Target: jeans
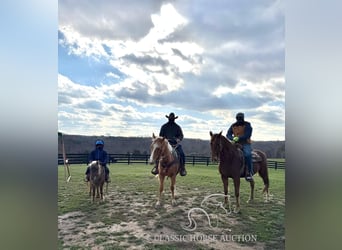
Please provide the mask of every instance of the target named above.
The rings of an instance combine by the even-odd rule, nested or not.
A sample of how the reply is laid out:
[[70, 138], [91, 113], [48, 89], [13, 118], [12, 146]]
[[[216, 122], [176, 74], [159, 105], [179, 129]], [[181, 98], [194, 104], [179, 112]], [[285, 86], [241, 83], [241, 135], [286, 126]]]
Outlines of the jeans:
[[251, 144], [244, 144], [243, 147], [243, 152], [245, 159], [246, 165], [247, 163], [248, 170], [251, 176], [255, 173], [253, 173], [252, 156], [252, 149]]
[[185, 164], [185, 155], [181, 145], [179, 144], [176, 148], [175, 150], [177, 151], [180, 157], [180, 162], [181, 166], [184, 166]]

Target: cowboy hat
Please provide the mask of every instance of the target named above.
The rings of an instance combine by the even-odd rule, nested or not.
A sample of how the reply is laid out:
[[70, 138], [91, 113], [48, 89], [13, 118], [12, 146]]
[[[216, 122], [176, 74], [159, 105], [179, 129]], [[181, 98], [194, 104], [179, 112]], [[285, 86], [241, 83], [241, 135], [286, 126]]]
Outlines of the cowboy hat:
[[166, 115], [166, 119], [167, 118], [171, 120], [174, 120], [178, 118], [178, 116], [174, 116], [176, 115], [172, 112], [168, 115]]

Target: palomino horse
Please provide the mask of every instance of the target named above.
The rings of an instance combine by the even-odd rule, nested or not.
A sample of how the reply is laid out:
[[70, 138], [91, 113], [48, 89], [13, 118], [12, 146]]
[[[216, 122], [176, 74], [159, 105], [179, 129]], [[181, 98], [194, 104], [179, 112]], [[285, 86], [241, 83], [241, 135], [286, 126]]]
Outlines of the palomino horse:
[[[238, 147], [230, 142], [227, 138], [222, 135], [222, 131], [218, 134], [214, 134], [210, 131], [211, 140], [210, 142], [212, 157], [213, 162], [219, 160], [219, 170], [223, 184], [224, 188], [224, 194], [227, 195], [228, 193], [228, 177], [232, 178], [234, 182], [235, 195], [236, 201], [236, 206], [234, 212], [238, 212], [240, 208], [239, 194], [240, 184], [240, 178], [245, 177], [245, 173], [240, 171], [243, 166], [244, 162], [242, 153]], [[268, 197], [269, 179], [268, 177], [267, 160], [265, 153], [259, 150], [253, 150], [253, 154], [257, 155], [258, 160], [253, 160], [253, 167], [254, 173], [258, 172], [260, 177], [263, 179], [264, 185], [263, 193], [266, 194], [266, 200]], [[250, 182], [251, 191], [249, 201], [252, 201], [254, 198], [254, 184], [255, 186], [254, 180]], [[229, 200], [225, 197], [225, 204]]]
[[103, 200], [103, 188], [105, 180], [105, 171], [104, 166], [103, 166], [98, 162], [100, 161], [93, 161], [89, 164], [90, 172], [90, 179], [89, 177], [90, 183], [90, 187], [89, 194], [92, 198], [92, 202], [96, 201], [95, 200], [95, 196], [101, 200]]
[[171, 178], [171, 182], [170, 187], [172, 199], [172, 205], [176, 205], [176, 202], [174, 192], [176, 180], [176, 177], [178, 173], [179, 165], [179, 160], [175, 151], [170, 144], [166, 138], [162, 137], [156, 137], [153, 132], [152, 141], [150, 149], [151, 150], [150, 163], [158, 162], [159, 192], [158, 200], [155, 207], [159, 207], [161, 203], [161, 197], [164, 187], [164, 183], [165, 177]]

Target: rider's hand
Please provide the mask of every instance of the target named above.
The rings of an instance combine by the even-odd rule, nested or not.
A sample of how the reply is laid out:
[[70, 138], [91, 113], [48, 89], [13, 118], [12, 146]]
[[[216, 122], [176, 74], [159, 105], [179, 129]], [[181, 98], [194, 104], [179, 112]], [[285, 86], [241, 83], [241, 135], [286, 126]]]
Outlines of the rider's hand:
[[176, 139], [177, 144], [180, 143], [181, 140], [180, 139]]
[[236, 135], [233, 139], [234, 142], [238, 142], [239, 141], [239, 137], [237, 136]]

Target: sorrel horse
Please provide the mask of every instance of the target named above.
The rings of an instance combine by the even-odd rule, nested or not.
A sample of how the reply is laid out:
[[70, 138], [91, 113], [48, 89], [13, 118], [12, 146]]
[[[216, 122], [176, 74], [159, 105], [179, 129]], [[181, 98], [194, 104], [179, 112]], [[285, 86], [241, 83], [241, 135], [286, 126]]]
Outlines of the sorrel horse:
[[161, 203], [161, 198], [164, 187], [164, 183], [165, 177], [169, 177], [171, 179], [170, 183], [170, 187], [172, 200], [172, 205], [176, 205], [174, 190], [175, 189], [176, 177], [178, 173], [180, 163], [176, 152], [166, 138], [162, 137], [157, 137], [153, 132], [152, 138], [152, 142], [150, 148], [151, 153], [149, 161], [152, 165], [154, 162], [158, 162], [159, 192], [158, 200], [155, 207], [159, 207]]
[[[211, 140], [210, 142], [212, 158], [213, 161], [219, 161], [219, 170], [223, 184], [224, 190], [224, 194], [227, 195], [228, 193], [228, 177], [232, 178], [234, 182], [235, 195], [236, 201], [236, 206], [234, 212], [238, 212], [240, 209], [240, 201], [239, 196], [240, 182], [240, 178], [245, 177], [245, 171], [241, 171], [244, 167], [244, 162], [243, 155], [241, 151], [238, 146], [230, 142], [227, 138], [222, 135], [222, 131], [218, 134], [214, 134], [210, 131]], [[263, 179], [264, 185], [263, 193], [266, 195], [266, 201], [268, 198], [269, 178], [268, 176], [267, 161], [266, 154], [259, 150], [253, 150], [253, 154], [256, 154], [257, 158], [256, 161], [253, 156], [253, 167], [254, 173], [258, 172], [260, 177]], [[254, 188], [255, 184], [254, 180], [250, 181], [250, 185], [251, 189], [249, 201], [252, 201], [254, 198]], [[225, 197], [225, 204], [229, 200]]]
[[95, 196], [101, 200], [103, 200], [103, 188], [105, 180], [105, 171], [104, 166], [103, 166], [98, 162], [100, 161], [93, 161], [89, 164], [90, 172], [90, 176], [89, 180], [90, 185], [89, 194], [91, 197], [93, 203], [95, 200]]

